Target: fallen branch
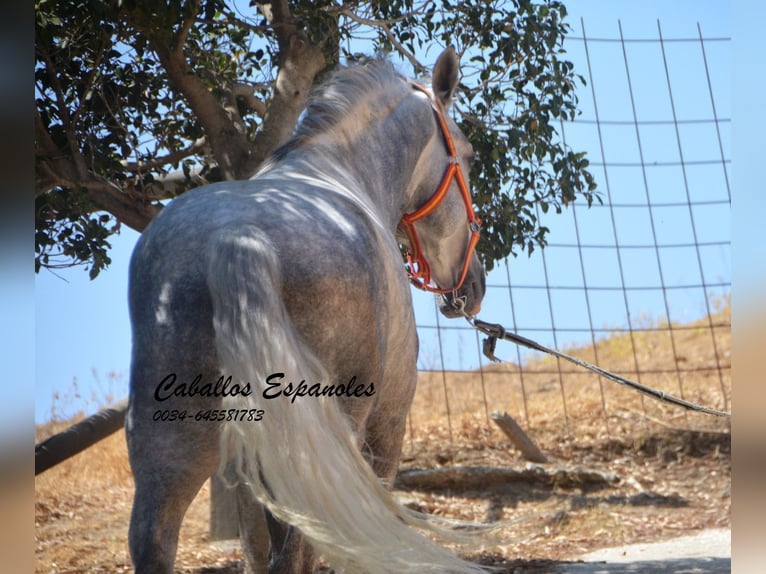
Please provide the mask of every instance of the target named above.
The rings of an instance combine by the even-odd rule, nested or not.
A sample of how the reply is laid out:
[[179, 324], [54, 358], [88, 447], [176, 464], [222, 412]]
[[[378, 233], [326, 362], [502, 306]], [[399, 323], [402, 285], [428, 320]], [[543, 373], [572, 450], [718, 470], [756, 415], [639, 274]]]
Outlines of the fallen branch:
[[429, 490], [450, 489], [461, 490], [480, 489], [517, 482], [533, 483], [553, 487], [572, 488], [584, 486], [592, 486], [604, 487], [617, 483], [619, 479], [618, 475], [577, 467], [565, 467], [551, 468], [533, 464], [529, 464], [521, 469], [504, 467], [447, 467], [431, 469], [415, 469], [400, 471], [393, 487], [404, 490]]

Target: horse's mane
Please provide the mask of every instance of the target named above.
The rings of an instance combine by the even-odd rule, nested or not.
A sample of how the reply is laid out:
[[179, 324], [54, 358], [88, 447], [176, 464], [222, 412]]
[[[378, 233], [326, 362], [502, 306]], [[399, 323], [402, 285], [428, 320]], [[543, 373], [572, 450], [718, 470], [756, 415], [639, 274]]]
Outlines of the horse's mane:
[[363, 63], [336, 69], [327, 81], [323, 82], [314, 92], [310, 98], [304, 116], [295, 133], [295, 137], [308, 137], [325, 131], [350, 112], [356, 103], [370, 93], [388, 90], [395, 85], [401, 85], [402, 77], [390, 62], [381, 58], [369, 59]]
[[288, 153], [297, 148], [317, 134], [325, 133], [350, 113], [356, 104], [368, 94], [375, 92], [389, 91], [398, 86], [402, 92], [407, 88], [403, 76], [396, 71], [392, 63], [382, 57], [375, 57], [350, 66], [342, 66], [333, 71], [328, 78], [313, 90], [301, 119], [291, 139], [276, 150], [268, 160], [264, 163], [264, 167], [279, 161]]

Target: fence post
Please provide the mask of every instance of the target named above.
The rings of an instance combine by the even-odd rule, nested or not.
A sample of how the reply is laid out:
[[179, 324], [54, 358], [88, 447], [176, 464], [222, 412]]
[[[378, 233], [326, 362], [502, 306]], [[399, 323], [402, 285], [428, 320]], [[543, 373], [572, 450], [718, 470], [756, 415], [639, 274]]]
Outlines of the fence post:
[[125, 419], [128, 402], [127, 398], [111, 406], [105, 408], [63, 431], [46, 439], [35, 446], [35, 476], [86, 449], [97, 442], [123, 428]]

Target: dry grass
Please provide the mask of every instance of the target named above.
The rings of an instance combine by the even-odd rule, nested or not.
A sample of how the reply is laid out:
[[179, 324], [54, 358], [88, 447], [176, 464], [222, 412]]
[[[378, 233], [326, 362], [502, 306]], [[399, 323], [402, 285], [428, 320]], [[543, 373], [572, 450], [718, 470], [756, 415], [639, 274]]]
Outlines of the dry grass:
[[[648, 430], [676, 427], [696, 429], [722, 430], [721, 420], [683, 410], [657, 402], [569, 363], [546, 355], [522, 366], [507, 362], [486, 367], [480, 372], [423, 372], [411, 414], [411, 426], [416, 429], [424, 425], [441, 424], [460, 426], [462, 420], [477, 418], [489, 422], [489, 414], [494, 410], [508, 411], [519, 423], [535, 431], [555, 430], [557, 436], [598, 431], [618, 437], [636, 424]], [[730, 310], [727, 306], [711, 318], [668, 330], [667, 324], [647, 324], [649, 330], [613, 336], [587, 347], [564, 349], [567, 353], [633, 379], [643, 384], [690, 401], [725, 410], [729, 410], [731, 390], [730, 369], [731, 334], [730, 329]], [[496, 353], [510, 355], [514, 346], [500, 342]]]
[[[478, 521], [507, 521], [503, 544], [466, 552], [485, 563], [505, 566], [502, 571], [538, 571], [551, 561], [563, 560], [597, 548], [623, 543], [658, 540], [709, 527], [729, 527], [731, 514], [730, 429], [727, 421], [666, 406], [546, 357], [519, 368], [512, 364], [495, 365], [479, 373], [422, 373], [403, 454], [403, 468], [429, 468], [453, 465], [482, 466], [518, 466], [524, 463], [506, 438], [487, 418], [493, 410], [507, 411], [523, 426], [556, 466], [559, 462], [619, 474], [619, 483], [606, 489], [584, 484], [577, 488], [520, 483], [473, 491], [397, 492], [407, 504], [435, 514]], [[36, 573], [122, 572], [131, 570], [126, 541], [133, 481], [127, 461], [124, 433], [119, 432], [84, 452], [35, 478]], [[567, 349], [571, 353], [617, 372], [641, 371], [640, 382], [693, 401], [728, 410], [731, 391], [729, 309], [725, 307], [713, 317], [673, 332], [649, 331], [601, 340], [595, 350]], [[207, 538], [209, 491], [206, 486], [191, 506], [182, 529], [176, 568], [179, 572], [217, 574], [242, 572], [241, 552], [211, 544]], [[38, 429], [38, 440], [66, 427], [68, 423], [51, 423]], [[690, 372], [675, 372], [674, 347], [679, 367]], [[717, 365], [712, 341], [719, 352]], [[670, 373], [652, 373], [648, 370], [666, 370]]]

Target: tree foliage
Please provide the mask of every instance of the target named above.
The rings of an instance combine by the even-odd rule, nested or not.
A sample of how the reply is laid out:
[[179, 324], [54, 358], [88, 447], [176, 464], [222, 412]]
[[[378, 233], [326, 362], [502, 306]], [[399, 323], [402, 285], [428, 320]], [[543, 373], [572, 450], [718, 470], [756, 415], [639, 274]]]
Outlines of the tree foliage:
[[586, 157], [567, 148], [558, 137], [555, 123], [576, 117], [576, 86], [585, 82], [566, 59], [561, 45], [569, 29], [564, 5], [557, 1], [508, 0], [485, 4], [452, 1], [396, 0], [390, 2], [292, 1], [250, 2], [158, 0], [36, 0], [35, 132], [36, 136], [36, 268], [86, 263], [93, 278], [108, 264], [109, 236], [125, 225], [141, 231], [162, 207], [161, 202], [211, 180], [247, 178], [268, 155], [289, 137], [313, 85], [332, 67], [377, 52], [388, 53], [406, 74], [423, 75], [444, 46], [453, 44], [462, 58], [461, 95], [453, 109], [456, 119], [473, 144], [478, 158], [470, 177], [483, 227], [479, 253], [489, 267], [499, 259], [544, 245], [547, 229], [539, 224], [535, 210], [561, 209], [579, 196], [590, 204], [597, 195]]

